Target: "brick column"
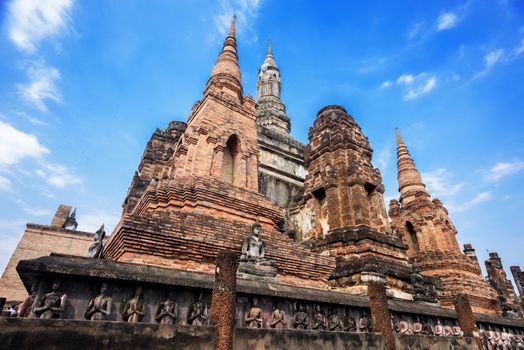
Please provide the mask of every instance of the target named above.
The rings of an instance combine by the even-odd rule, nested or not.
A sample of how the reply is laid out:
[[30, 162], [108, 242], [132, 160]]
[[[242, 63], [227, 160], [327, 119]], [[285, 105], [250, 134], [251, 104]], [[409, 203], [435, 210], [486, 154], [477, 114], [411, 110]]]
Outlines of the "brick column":
[[479, 335], [479, 331], [476, 325], [476, 323], [470, 303], [467, 295], [461, 294], [454, 296], [453, 301], [459, 325], [464, 333], [465, 336], [470, 336], [474, 337], [478, 347], [481, 350], [483, 349]]
[[395, 350], [395, 340], [392, 327], [384, 279], [377, 276], [365, 276], [370, 280], [367, 285], [373, 330], [373, 332], [382, 333], [386, 340], [386, 346], [387, 350]]
[[238, 257], [236, 253], [227, 251], [218, 253], [216, 262], [215, 281], [212, 294], [211, 315], [211, 322], [216, 330], [215, 350], [231, 350], [233, 347], [233, 339], [235, 323], [236, 293], [236, 275], [238, 264]]

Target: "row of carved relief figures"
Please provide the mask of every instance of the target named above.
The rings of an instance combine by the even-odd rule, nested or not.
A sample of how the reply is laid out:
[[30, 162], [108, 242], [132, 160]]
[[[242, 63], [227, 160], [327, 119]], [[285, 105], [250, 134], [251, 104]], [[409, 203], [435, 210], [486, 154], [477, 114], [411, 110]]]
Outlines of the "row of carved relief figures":
[[[47, 319], [60, 319], [65, 307], [67, 296], [60, 288], [60, 280], [54, 280], [50, 291], [37, 300], [36, 295], [37, 288], [33, 286], [31, 295], [25, 299], [20, 306], [18, 316], [25, 317]], [[95, 321], [103, 321], [108, 319], [112, 309], [112, 297], [108, 295], [108, 284], [104, 282], [100, 286], [98, 290], [98, 294], [90, 300], [84, 313], [85, 319]], [[123, 321], [134, 323], [142, 322], [141, 321], [145, 314], [145, 304], [143, 298], [143, 288], [140, 286], [136, 286], [133, 297], [125, 302], [123, 310]], [[174, 293], [170, 291], [165, 299], [157, 304], [154, 320], [161, 324], [174, 324], [178, 317], [178, 306], [174, 297]], [[205, 324], [208, 318], [208, 307], [202, 300], [202, 293], [199, 293], [195, 301], [191, 306], [187, 319], [188, 324], [200, 326]]]
[[524, 331], [520, 329], [501, 327], [495, 327], [491, 325], [479, 324], [480, 331], [479, 332], [480, 337], [484, 350], [524, 350]]

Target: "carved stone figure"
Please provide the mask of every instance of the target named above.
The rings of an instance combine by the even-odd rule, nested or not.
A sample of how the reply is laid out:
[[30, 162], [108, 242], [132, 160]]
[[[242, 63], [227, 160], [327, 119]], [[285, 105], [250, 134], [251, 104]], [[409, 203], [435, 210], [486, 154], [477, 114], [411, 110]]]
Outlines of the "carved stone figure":
[[94, 243], [92, 243], [88, 249], [88, 257], [96, 258], [100, 258], [103, 248], [103, 240], [106, 234], [104, 227], [104, 223], [96, 232], [94, 238]]
[[424, 335], [433, 335], [433, 329], [429, 323], [429, 322], [426, 316], [422, 321], [422, 332], [420, 332]]
[[344, 329], [344, 325], [342, 320], [337, 310], [335, 308], [334, 310], [330, 310], [329, 313], [327, 324], [328, 324], [328, 329], [331, 331], [341, 331]]
[[24, 300], [20, 305], [18, 309], [18, 313], [17, 317], [22, 318], [27, 318], [31, 316], [34, 302], [37, 294], [38, 288], [38, 284], [36, 280], [32, 282], [31, 290], [31, 294], [27, 297]]
[[413, 330], [412, 328], [413, 334], [420, 334], [422, 332], [423, 326], [421, 322], [420, 323], [420, 318], [418, 316], [415, 318], [415, 322], [413, 324]]
[[67, 298], [67, 296], [64, 292], [60, 291], [60, 280], [54, 280], [52, 284], [52, 291], [46, 294], [39, 304], [39, 306], [34, 309], [34, 313], [37, 318], [46, 319], [59, 319], [64, 309]]
[[99, 321], [100, 320], [106, 320], [111, 311], [112, 299], [110, 296], [106, 295], [108, 288], [107, 283], [101, 283], [99, 290], [99, 294], [95, 298], [91, 299], [88, 305], [84, 315], [87, 320]]
[[405, 320], [400, 320], [398, 323], [398, 333], [401, 334], [408, 334], [412, 333], [410, 331], [409, 323]]
[[62, 228], [67, 229], [71, 229], [76, 230], [78, 226], [78, 224], [76, 220], [76, 207], [71, 214], [67, 217], [62, 227]]
[[142, 298], [142, 286], [137, 286], [135, 290], [134, 296], [125, 303], [123, 316], [124, 320], [130, 323], [136, 323], [140, 322], [144, 315], [144, 306]]
[[178, 310], [177, 304], [175, 300], [173, 291], [169, 291], [167, 298], [163, 301], [158, 304], [157, 309], [155, 315], [155, 319], [158, 323], [163, 324], [168, 324], [170, 325], [175, 323], [178, 315], [177, 308]]
[[251, 303], [251, 307], [249, 309], [246, 313], [245, 318], [245, 326], [251, 328], [262, 328], [263, 320], [263, 313], [261, 309], [257, 306], [258, 302], [257, 298], [253, 298]]
[[275, 266], [275, 261], [265, 258], [265, 250], [264, 243], [260, 236], [262, 228], [258, 220], [253, 224], [250, 235], [243, 239], [242, 252], [238, 269], [239, 278], [249, 278], [253, 276], [257, 276], [271, 278], [275, 277], [277, 273]]
[[447, 325], [443, 327], [443, 335], [446, 336], [452, 336], [453, 334], [452, 327], [448, 325]]
[[202, 301], [202, 293], [199, 293], [197, 298], [191, 307], [188, 318], [188, 323], [195, 326], [200, 326], [204, 325], [208, 317], [207, 312], [207, 306]]
[[315, 312], [312, 320], [311, 329], [316, 330], [326, 330], [327, 326], [326, 318], [324, 314], [321, 309], [320, 305], [316, 304], [318, 305], [315, 305]]
[[293, 327], [296, 329], [308, 329], [309, 323], [309, 316], [305, 311], [304, 307], [301, 303], [298, 307], [298, 309], [295, 313], [292, 320]]
[[285, 315], [284, 311], [280, 310], [276, 305], [273, 305], [271, 314], [270, 315], [270, 326], [271, 328], [280, 329], [285, 329], [286, 324]]
[[368, 312], [364, 312], [360, 318], [358, 328], [360, 332], [372, 332], [371, 321], [367, 313]]
[[462, 336], [463, 334], [463, 333], [460, 326], [458, 325], [454, 325], [452, 328], [452, 332], [453, 336]]
[[350, 314], [348, 310], [347, 309], [346, 314], [347, 316], [344, 321], [344, 331], [354, 332], [357, 330], [356, 323], [352, 316]]
[[442, 336], [443, 332], [443, 328], [441, 324], [439, 319], [437, 319], [435, 326], [433, 328], [433, 332], [435, 336]]

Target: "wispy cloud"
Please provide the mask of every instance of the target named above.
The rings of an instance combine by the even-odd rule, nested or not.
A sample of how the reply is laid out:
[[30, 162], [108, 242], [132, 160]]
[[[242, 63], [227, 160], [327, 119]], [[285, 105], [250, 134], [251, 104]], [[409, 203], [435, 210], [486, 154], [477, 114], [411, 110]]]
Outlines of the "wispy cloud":
[[12, 191], [11, 187], [12, 183], [11, 182], [8, 178], [1, 176], [0, 177], [0, 191], [10, 192]]
[[44, 101], [49, 100], [59, 103], [61, 102], [61, 95], [56, 85], [56, 81], [60, 79], [60, 72], [55, 68], [47, 66], [42, 62], [31, 62], [26, 70], [29, 81], [24, 84], [17, 84], [17, 89], [20, 96], [26, 101], [32, 104], [41, 111], [48, 111]]
[[484, 177], [487, 180], [493, 182], [498, 182], [504, 177], [517, 173], [524, 169], [524, 161], [516, 160], [512, 162], [499, 162], [497, 163], [487, 171], [485, 172]]
[[493, 197], [491, 193], [492, 192], [487, 191], [486, 192], [482, 192], [478, 194], [472, 199], [464, 203], [457, 205], [449, 204], [447, 205], [448, 209], [452, 212], [462, 212], [468, 210], [477, 205], [481, 203], [486, 202], [494, 198]]
[[[248, 31], [252, 31], [252, 22], [257, 17], [261, 2], [261, 0], [219, 0], [221, 12], [213, 18], [216, 28], [221, 36], [226, 35], [229, 31], [231, 20], [235, 14], [237, 18], [236, 23], [236, 28], [239, 33]], [[253, 33], [253, 41], [257, 40], [256, 33]]]
[[438, 197], [440, 196], [445, 197], [449, 197], [455, 195], [465, 184], [462, 182], [455, 184], [451, 184], [449, 178], [449, 173], [445, 168], [440, 168], [429, 172], [425, 172], [421, 174], [423, 181], [427, 185], [430, 192], [432, 196]]
[[412, 28], [408, 31], [407, 36], [409, 39], [413, 39], [415, 37], [419, 34], [421, 30], [424, 25], [424, 21], [420, 21], [416, 23], [415, 23]]
[[385, 173], [388, 167], [391, 156], [391, 154], [390, 145], [388, 144], [382, 149], [378, 152], [376, 158], [375, 157], [375, 162], [377, 166], [383, 174]]
[[520, 43], [520, 44], [517, 48], [516, 47], [514, 51], [516, 55], [519, 55], [524, 52], [524, 38], [523, 38]]
[[504, 49], [497, 49], [491, 51], [484, 56], [484, 69], [476, 74], [474, 78], [478, 78], [487, 74], [496, 63], [500, 61], [504, 54]]
[[27, 207], [22, 209], [29, 214], [33, 216], [50, 216], [54, 213], [51, 210], [47, 209], [39, 209], [27, 208]]
[[38, 43], [48, 38], [58, 36], [68, 28], [69, 17], [72, 6], [72, 0], [47, 0], [43, 1], [23, 0], [14, 0], [8, 5], [7, 14], [7, 22], [9, 37], [16, 46], [23, 51], [29, 53], [34, 53], [37, 49]]
[[444, 12], [439, 16], [437, 20], [436, 27], [437, 31], [449, 30], [450, 29], [456, 26], [456, 25], [458, 21], [458, 17], [455, 13], [451, 12]]
[[36, 174], [41, 177], [53, 186], [62, 188], [68, 185], [73, 185], [82, 183], [82, 178], [74, 174], [72, 170], [65, 166], [61, 164], [55, 164], [45, 163], [43, 167], [35, 171], [35, 175]]
[[[437, 83], [437, 79], [435, 75], [430, 75], [424, 72], [417, 75], [407, 74], [405, 73], [398, 77], [395, 82], [397, 86], [398, 85], [403, 86], [404, 89], [403, 94], [403, 99], [407, 101], [415, 99], [431, 91], [435, 88]], [[379, 87], [383, 89], [393, 86], [393, 82], [389, 80], [383, 82]]]
[[0, 121], [0, 165], [5, 167], [17, 163], [24, 158], [38, 158], [45, 154], [49, 153], [48, 149], [41, 145], [36, 136], [18, 130], [9, 124], [5, 122]]
[[106, 232], [110, 234], [120, 219], [120, 216], [116, 213], [108, 213], [104, 211], [96, 210], [92, 211], [84, 212], [80, 209], [78, 210], [77, 221], [79, 225], [78, 229], [82, 231], [90, 232], [94, 232], [99, 229], [102, 224], [104, 224]]

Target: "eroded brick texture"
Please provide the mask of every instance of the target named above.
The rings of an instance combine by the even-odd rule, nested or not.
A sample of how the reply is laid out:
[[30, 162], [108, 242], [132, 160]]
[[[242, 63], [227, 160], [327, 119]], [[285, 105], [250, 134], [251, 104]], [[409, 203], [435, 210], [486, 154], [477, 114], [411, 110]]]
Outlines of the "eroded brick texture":
[[323, 288], [334, 265], [336, 259], [311, 252], [280, 232], [284, 218], [282, 210], [265, 196], [259, 193], [258, 164], [260, 151], [257, 136], [255, 102], [250, 96], [243, 97], [233, 25], [204, 91], [204, 98], [194, 105], [186, 127], [180, 124], [174, 125], [161, 134], [156, 133], [147, 148], [141, 164], [139, 185], [132, 185], [125, 212], [104, 252], [104, 257], [108, 259], [164, 266], [173, 266], [212, 273], [217, 252], [229, 250], [240, 253], [243, 238], [250, 232], [251, 226], [258, 218], [263, 227], [262, 237], [266, 245], [266, 256], [276, 261], [279, 282]]
[[453, 307], [453, 295], [460, 293], [468, 295], [470, 301], [474, 311], [492, 314], [497, 314], [501, 312], [498, 302], [497, 294], [484, 279], [478, 262], [462, 253], [456, 238], [457, 231], [448, 215], [448, 211], [437, 198], [432, 200], [414, 163], [397, 129], [397, 156], [400, 202], [396, 200], [391, 200], [389, 214], [393, 230], [400, 236], [405, 244], [409, 247], [407, 253], [411, 260], [420, 271], [422, 275], [439, 278], [442, 283], [443, 291], [439, 302], [444, 306]]
[[499, 294], [499, 299], [502, 299], [503, 306], [501, 305], [503, 311], [522, 315], [522, 311], [520, 307], [518, 298], [511, 282], [507, 277], [500, 256], [495, 252], [491, 252], [489, 255], [489, 259], [485, 261], [486, 270], [488, 275], [488, 279], [491, 285]]
[[9, 301], [22, 301], [28, 294], [16, 270], [17, 263], [21, 260], [33, 259], [53, 253], [69, 254], [74, 255], [85, 256], [90, 245], [93, 241], [93, 233], [63, 229], [62, 226], [70, 213], [72, 207], [65, 205], [60, 205], [53, 219], [51, 225], [44, 225], [28, 224], [25, 231], [7, 265], [0, 280], [0, 296], [5, 297]]
[[384, 188], [380, 172], [371, 164], [372, 150], [360, 127], [342, 106], [328, 106], [321, 109], [309, 133], [309, 143], [305, 151], [305, 164], [308, 170], [304, 185], [304, 196], [289, 211], [290, 218], [297, 240], [302, 240], [316, 252], [337, 257], [337, 265], [330, 278], [330, 287], [343, 289], [358, 294], [366, 294], [366, 287], [362, 277], [363, 272], [387, 276], [390, 295], [401, 298], [412, 299], [412, 288], [409, 281], [412, 268], [405, 253], [406, 247], [397, 236], [391, 234], [383, 199]]

